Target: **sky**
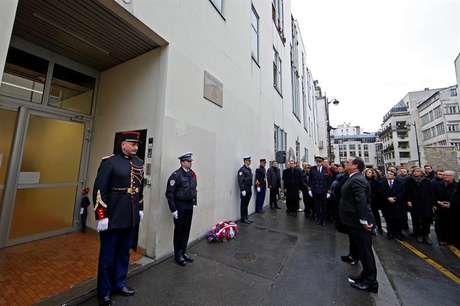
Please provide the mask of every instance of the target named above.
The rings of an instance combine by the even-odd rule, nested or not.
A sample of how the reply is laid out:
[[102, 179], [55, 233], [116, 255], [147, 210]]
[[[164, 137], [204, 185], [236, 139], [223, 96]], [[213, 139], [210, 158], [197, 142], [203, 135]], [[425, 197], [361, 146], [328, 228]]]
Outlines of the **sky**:
[[456, 84], [454, 60], [460, 52], [460, 0], [296, 0], [292, 0], [292, 14], [298, 21], [306, 48], [307, 64], [312, 71], [313, 76], [330, 99], [336, 98], [340, 102], [338, 106], [330, 105], [331, 126], [346, 122], [361, 126], [362, 130], [372, 132], [379, 129], [383, 117], [407, 92], [433, 88], [445, 87]]

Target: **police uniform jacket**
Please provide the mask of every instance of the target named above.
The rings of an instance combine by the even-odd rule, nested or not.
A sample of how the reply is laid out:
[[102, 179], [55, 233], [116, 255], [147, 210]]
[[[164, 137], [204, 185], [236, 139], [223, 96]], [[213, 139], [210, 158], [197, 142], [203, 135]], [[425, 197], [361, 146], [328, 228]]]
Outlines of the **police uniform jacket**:
[[332, 178], [328, 173], [327, 168], [324, 166], [321, 167], [321, 172], [319, 168], [320, 167], [314, 166], [310, 169], [309, 177], [309, 181], [311, 190], [313, 194], [324, 195], [330, 191], [330, 187], [332, 183]]
[[253, 176], [251, 168], [244, 166], [243, 166], [239, 169], [238, 174], [238, 184], [241, 192], [242, 191], [251, 191]]
[[166, 191], [165, 195], [168, 201], [169, 208], [171, 212], [173, 212], [179, 209], [193, 209], [193, 206], [197, 206], [197, 176], [193, 170], [186, 171], [182, 167], [172, 173], [168, 180]]
[[136, 156], [126, 156], [122, 152], [103, 159], [99, 167], [93, 190], [93, 202], [95, 206], [96, 219], [99, 220], [105, 218], [109, 219], [108, 229], [120, 229], [138, 226], [140, 220], [139, 211], [143, 209], [143, 161]]

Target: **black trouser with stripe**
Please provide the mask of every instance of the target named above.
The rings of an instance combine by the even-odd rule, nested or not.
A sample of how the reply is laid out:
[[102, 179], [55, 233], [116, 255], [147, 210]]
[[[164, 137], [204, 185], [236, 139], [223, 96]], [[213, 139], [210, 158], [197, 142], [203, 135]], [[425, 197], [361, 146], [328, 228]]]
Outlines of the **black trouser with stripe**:
[[240, 194], [240, 200], [241, 200], [240, 204], [240, 208], [241, 220], [243, 221], [248, 219], [248, 208], [252, 195], [252, 194], [251, 190], [246, 190], [246, 195], [244, 196]]

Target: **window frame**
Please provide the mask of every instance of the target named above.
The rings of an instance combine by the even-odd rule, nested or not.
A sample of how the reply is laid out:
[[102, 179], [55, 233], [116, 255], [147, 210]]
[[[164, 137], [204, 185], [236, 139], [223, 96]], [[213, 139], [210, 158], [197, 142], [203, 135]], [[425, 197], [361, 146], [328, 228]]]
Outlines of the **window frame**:
[[[260, 17], [258, 13], [253, 4], [251, 4], [251, 57], [254, 61], [259, 67], [260, 69]], [[253, 48], [252, 43], [252, 35], [255, 33], [257, 41], [256, 45], [257, 47], [256, 53], [257, 52], [256, 56], [254, 56]], [[256, 17], [257, 25], [257, 29], [254, 28], [253, 21], [253, 16]]]
[[[225, 14], [224, 16], [225, 6], [225, 0], [209, 0], [209, 1], [212, 5], [214, 8], [223, 19], [225, 21], [226, 21]], [[221, 9], [219, 9], [215, 3], [215, 1], [220, 1], [221, 3]]]
[[[281, 97], [283, 97], [282, 92], [282, 61], [278, 51], [277, 51], [275, 47], [273, 47], [274, 54], [273, 63], [273, 86]], [[276, 82], [277, 79], [280, 82]]]

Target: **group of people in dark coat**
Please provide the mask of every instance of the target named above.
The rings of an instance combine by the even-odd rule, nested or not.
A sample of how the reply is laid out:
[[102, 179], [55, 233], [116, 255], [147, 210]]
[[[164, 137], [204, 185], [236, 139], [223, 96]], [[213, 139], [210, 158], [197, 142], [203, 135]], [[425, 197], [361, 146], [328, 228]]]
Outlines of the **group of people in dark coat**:
[[455, 181], [455, 172], [439, 170], [435, 172], [429, 164], [424, 167], [413, 167], [409, 170], [403, 167], [398, 170], [393, 165], [387, 168], [386, 175], [380, 176], [376, 169], [368, 168], [364, 172], [371, 188], [371, 206], [378, 232], [383, 233], [381, 222], [380, 212], [381, 210], [386, 221], [387, 239], [405, 239], [403, 232], [409, 230], [407, 214], [410, 213], [412, 224], [412, 234], [418, 242], [431, 245], [430, 228], [434, 220], [437, 239], [440, 245], [454, 244], [458, 245], [460, 231], [456, 225], [460, 219], [460, 192], [459, 187]]

